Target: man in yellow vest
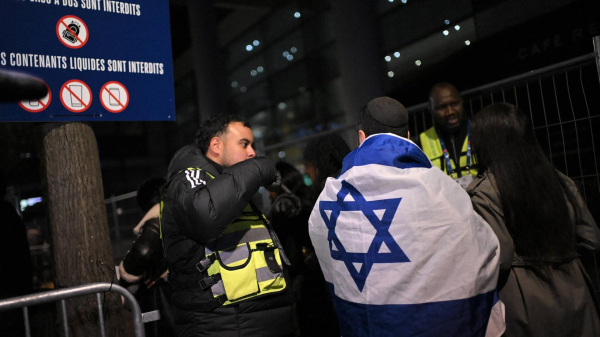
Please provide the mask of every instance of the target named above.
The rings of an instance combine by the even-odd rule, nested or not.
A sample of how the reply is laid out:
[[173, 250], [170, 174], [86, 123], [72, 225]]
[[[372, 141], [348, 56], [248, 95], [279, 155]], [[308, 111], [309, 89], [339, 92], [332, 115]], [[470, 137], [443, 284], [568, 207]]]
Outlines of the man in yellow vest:
[[283, 265], [285, 260], [269, 222], [251, 200], [261, 186], [267, 186], [277, 181], [278, 173], [272, 161], [265, 157], [255, 157], [252, 131], [249, 124], [237, 117], [218, 116], [204, 122], [197, 134], [195, 144], [186, 146], [176, 153], [169, 166], [168, 182], [163, 189], [161, 207], [161, 234], [168, 268], [177, 336], [294, 336], [296, 331], [292, 306], [292, 299]]
[[454, 86], [448, 83], [438, 83], [431, 88], [429, 96], [429, 110], [434, 118], [434, 126], [419, 135], [420, 146], [431, 162], [458, 182], [463, 188], [467, 187], [477, 173], [476, 164], [472, 156], [469, 138], [469, 129], [470, 121], [464, 112], [463, 99]]

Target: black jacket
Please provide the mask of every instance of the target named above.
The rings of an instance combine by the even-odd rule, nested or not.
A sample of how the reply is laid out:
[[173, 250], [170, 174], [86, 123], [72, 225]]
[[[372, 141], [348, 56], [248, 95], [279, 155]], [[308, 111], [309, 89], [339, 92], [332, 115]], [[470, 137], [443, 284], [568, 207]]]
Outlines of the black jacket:
[[[268, 185], [275, 180], [276, 170], [272, 162], [266, 158], [256, 158], [247, 160], [227, 168], [222, 169], [207, 159], [195, 146], [189, 145], [179, 150], [175, 155], [169, 167], [168, 187], [164, 199], [162, 222], [163, 244], [169, 270], [169, 281], [173, 289], [172, 302], [174, 307], [176, 328], [178, 336], [288, 336], [294, 334], [291, 290], [267, 296], [256, 298], [236, 305], [207, 310], [204, 304], [213, 298], [209, 288], [205, 291], [199, 287], [198, 281], [207, 276], [206, 272], [201, 273], [194, 267], [204, 256], [205, 245], [220, 236], [234, 219], [238, 217], [261, 185]], [[197, 175], [190, 176], [182, 172], [187, 168], [202, 168]]]

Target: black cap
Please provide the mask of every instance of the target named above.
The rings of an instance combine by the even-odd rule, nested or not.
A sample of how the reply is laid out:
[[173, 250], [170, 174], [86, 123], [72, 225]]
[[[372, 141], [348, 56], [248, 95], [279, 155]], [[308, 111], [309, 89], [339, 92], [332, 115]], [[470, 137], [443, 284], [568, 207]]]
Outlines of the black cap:
[[366, 110], [372, 117], [380, 123], [390, 127], [394, 127], [395, 128], [404, 126], [408, 124], [408, 113], [405, 107], [401, 103], [394, 99], [389, 97], [379, 97], [370, 101], [367, 105]]

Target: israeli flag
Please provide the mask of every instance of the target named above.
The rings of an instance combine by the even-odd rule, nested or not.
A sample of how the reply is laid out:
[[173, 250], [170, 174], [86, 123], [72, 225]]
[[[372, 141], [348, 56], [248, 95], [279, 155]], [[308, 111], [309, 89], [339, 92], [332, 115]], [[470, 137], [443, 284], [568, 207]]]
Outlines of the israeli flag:
[[410, 140], [390, 134], [377, 134], [369, 137], [344, 159], [341, 175], [337, 179], [329, 178], [310, 216], [309, 225], [310, 236], [333, 299], [343, 336], [500, 336], [504, 330], [504, 309], [496, 292], [499, 267], [499, 246], [497, 238], [487, 223], [474, 211], [468, 194], [453, 180], [432, 164], [423, 152]]

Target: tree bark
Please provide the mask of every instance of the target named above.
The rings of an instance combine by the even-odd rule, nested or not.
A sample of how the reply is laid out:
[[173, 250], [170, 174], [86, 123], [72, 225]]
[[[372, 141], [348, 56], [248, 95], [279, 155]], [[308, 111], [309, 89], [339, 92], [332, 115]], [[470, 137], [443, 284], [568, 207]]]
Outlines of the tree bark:
[[[55, 286], [59, 288], [68, 287], [96, 282], [117, 282], [116, 278], [109, 234], [97, 146], [94, 134], [90, 127], [81, 123], [73, 123], [63, 124], [53, 123], [42, 125], [43, 139], [42, 178], [44, 187], [53, 246], [56, 274]], [[100, 336], [100, 329], [96, 295], [67, 300], [68, 323], [71, 336]], [[107, 336], [125, 336], [120, 296], [113, 292], [102, 295]], [[58, 323], [59, 327], [62, 332], [62, 324]]]

